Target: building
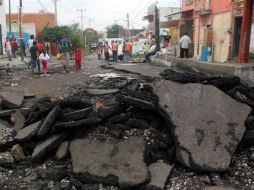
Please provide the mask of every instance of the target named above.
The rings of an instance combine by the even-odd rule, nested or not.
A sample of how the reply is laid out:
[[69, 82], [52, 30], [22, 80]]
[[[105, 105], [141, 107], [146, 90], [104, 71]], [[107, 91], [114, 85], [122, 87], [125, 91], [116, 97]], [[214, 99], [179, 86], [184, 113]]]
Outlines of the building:
[[95, 29], [91, 28], [88, 28], [83, 31], [87, 33], [92, 33], [97, 34], [97, 31]]
[[0, 55], [3, 55], [4, 53], [4, 47], [3, 45], [5, 41], [6, 37], [6, 26], [5, 11], [5, 6], [4, 2], [5, 2], [4, 0], [0, 0]]
[[[179, 14], [174, 14], [180, 12], [180, 7], [160, 7], [158, 6], [159, 19], [160, 23], [160, 29], [161, 35], [165, 35], [165, 31], [168, 34], [170, 25], [172, 24], [174, 20], [179, 20], [180, 16]], [[148, 7], [147, 17], [146, 15], [143, 19], [146, 20], [148, 20], [149, 25], [148, 26], [148, 32], [152, 35], [156, 34], [155, 33], [155, 11], [156, 3], [153, 4]]]
[[[236, 60], [239, 54], [239, 50], [241, 37], [242, 20], [243, 14], [244, 0], [220, 0], [220, 4], [216, 1], [210, 0], [182, 0], [182, 18], [180, 24], [180, 35], [187, 31], [187, 32], [192, 39], [194, 44], [192, 50], [192, 54], [194, 57], [201, 58], [204, 52], [210, 49], [212, 53], [211, 57], [211, 61], [218, 62], [227, 62], [232, 60]], [[251, 42], [251, 50], [254, 50], [253, 38], [254, 40], [254, 32], [252, 26], [252, 32], [253, 34]], [[206, 62], [208, 57], [207, 56], [205, 60]]]
[[[55, 14], [51, 13], [47, 13], [41, 12], [39, 13], [25, 13], [22, 15], [23, 29], [23, 33], [25, 29], [26, 30], [30, 32], [31, 32], [30, 35], [32, 34], [36, 36], [37, 38], [40, 34], [40, 33], [45, 26], [53, 27], [56, 26], [55, 19]], [[18, 15], [17, 13], [13, 13], [12, 15], [11, 13], [11, 23], [9, 20], [9, 16], [10, 15], [6, 14], [6, 18], [7, 26], [8, 26], [10, 22], [14, 27], [14, 29], [17, 25], [18, 21]], [[35, 31], [34, 29], [33, 27], [35, 27]]]

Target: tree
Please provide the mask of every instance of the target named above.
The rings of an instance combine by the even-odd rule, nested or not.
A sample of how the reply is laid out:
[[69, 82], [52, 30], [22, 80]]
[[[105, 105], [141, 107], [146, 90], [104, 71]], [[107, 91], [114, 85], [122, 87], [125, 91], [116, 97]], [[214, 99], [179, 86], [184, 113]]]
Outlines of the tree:
[[60, 42], [64, 35], [65, 36], [70, 39], [74, 47], [78, 47], [83, 48], [84, 46], [84, 38], [81, 32], [77, 28], [79, 27], [75, 25], [70, 25], [72, 26], [57, 26], [53, 27], [45, 26], [42, 30], [40, 34], [40, 39], [41, 39], [45, 41], [55, 43]]
[[118, 35], [122, 33], [120, 32], [124, 30], [123, 26], [116, 24], [112, 24], [114, 25], [108, 26], [106, 29], [108, 39], [109, 38], [117, 38], [120, 36]]
[[157, 52], [160, 51], [160, 26], [159, 15], [157, 6], [155, 6], [155, 36], [156, 46], [156, 50]]

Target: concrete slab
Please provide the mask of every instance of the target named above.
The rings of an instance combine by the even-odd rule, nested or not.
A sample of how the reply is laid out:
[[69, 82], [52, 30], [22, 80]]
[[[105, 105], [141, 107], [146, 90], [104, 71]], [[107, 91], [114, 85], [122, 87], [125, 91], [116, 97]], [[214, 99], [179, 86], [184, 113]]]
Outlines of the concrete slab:
[[159, 73], [164, 71], [166, 67], [156, 66], [154, 66], [148, 63], [129, 64], [122, 64], [118, 63], [116, 64], [115, 64], [108, 66], [108, 68], [113, 69], [120, 71], [131, 73], [143, 76], [143, 77], [156, 78], [160, 77]]
[[171, 63], [172, 68], [173, 67], [189, 67], [193, 68], [193, 67], [201, 71], [205, 71], [206, 72], [228, 74], [240, 77], [242, 83], [243, 83], [251, 87], [254, 87], [254, 63], [239, 64], [237, 63], [213, 63], [201, 62], [190, 59], [184, 59], [172, 57], [166, 57], [164, 61], [164, 63], [166, 59], [166, 62]]

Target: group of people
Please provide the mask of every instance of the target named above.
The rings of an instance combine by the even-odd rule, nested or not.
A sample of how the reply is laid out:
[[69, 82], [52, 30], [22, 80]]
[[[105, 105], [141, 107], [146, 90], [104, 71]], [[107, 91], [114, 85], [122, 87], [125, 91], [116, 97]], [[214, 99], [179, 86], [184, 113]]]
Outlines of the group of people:
[[[116, 41], [112, 42], [111, 47], [107, 41], [106, 41], [104, 45], [103, 44], [102, 42], [99, 43], [97, 48], [98, 60], [101, 60], [102, 58], [103, 52], [104, 54], [105, 63], [109, 63], [110, 61], [110, 51], [112, 51], [112, 60], [113, 62], [117, 62], [118, 60], [118, 56], [119, 46], [118, 41]], [[132, 46], [131, 42], [128, 41], [130, 40], [126, 40], [123, 45], [123, 60], [126, 64], [128, 62], [130, 57], [132, 53]]]
[[18, 44], [16, 39], [13, 35], [10, 39], [10, 37], [7, 37], [4, 45], [5, 51], [7, 55], [9, 60], [12, 61], [12, 58], [16, 58], [16, 54], [18, 50], [19, 46], [18, 48]]
[[34, 73], [34, 69], [35, 69], [37, 65], [39, 73], [41, 72], [40, 68], [40, 64], [42, 64], [43, 68], [43, 74], [45, 78], [47, 76], [48, 62], [50, 62], [49, 52], [49, 48], [44, 48], [43, 43], [42, 41], [34, 39], [34, 37], [35, 36], [31, 35], [29, 40], [28, 43], [28, 49], [30, 53], [31, 57], [31, 59], [29, 63], [28, 68], [32, 67], [31, 68]]
[[59, 44], [59, 48], [58, 49], [61, 55], [61, 60], [64, 67], [64, 69], [67, 73], [69, 70], [69, 60], [74, 58], [75, 60], [75, 64], [76, 70], [81, 70], [82, 53], [80, 48], [76, 47], [74, 47], [69, 39], [64, 35], [62, 39]]
[[[48, 68], [48, 64], [50, 61], [49, 50], [49, 46], [47, 43], [44, 48], [44, 44], [42, 41], [34, 39], [34, 38], [35, 37], [31, 36], [28, 42], [28, 48], [31, 56], [31, 60], [28, 67], [29, 68], [31, 67], [33, 72], [37, 65], [38, 69], [38, 70], [40, 74], [40, 66], [42, 63], [44, 77], [48, 76], [47, 75]], [[59, 47], [58, 49], [61, 55], [61, 61], [63, 65], [65, 71], [68, 72], [69, 70], [69, 62], [71, 51], [70, 53], [71, 49], [72, 46], [70, 40], [65, 36], [64, 35], [62, 39], [59, 43]], [[81, 49], [77, 48], [74, 49], [75, 62], [76, 70], [80, 70], [81, 68]]]

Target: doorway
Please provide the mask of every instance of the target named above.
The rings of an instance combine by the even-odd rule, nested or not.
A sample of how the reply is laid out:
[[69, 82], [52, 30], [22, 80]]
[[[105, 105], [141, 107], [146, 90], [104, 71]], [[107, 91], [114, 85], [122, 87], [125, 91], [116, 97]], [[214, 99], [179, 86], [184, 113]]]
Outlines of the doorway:
[[2, 26], [0, 23], [0, 55], [3, 55], [3, 45], [2, 36], [3, 38], [2, 31]]
[[233, 57], [238, 57], [239, 53], [240, 43], [241, 31], [242, 21], [242, 17], [235, 17], [234, 32], [233, 47], [233, 51], [232, 53]]

